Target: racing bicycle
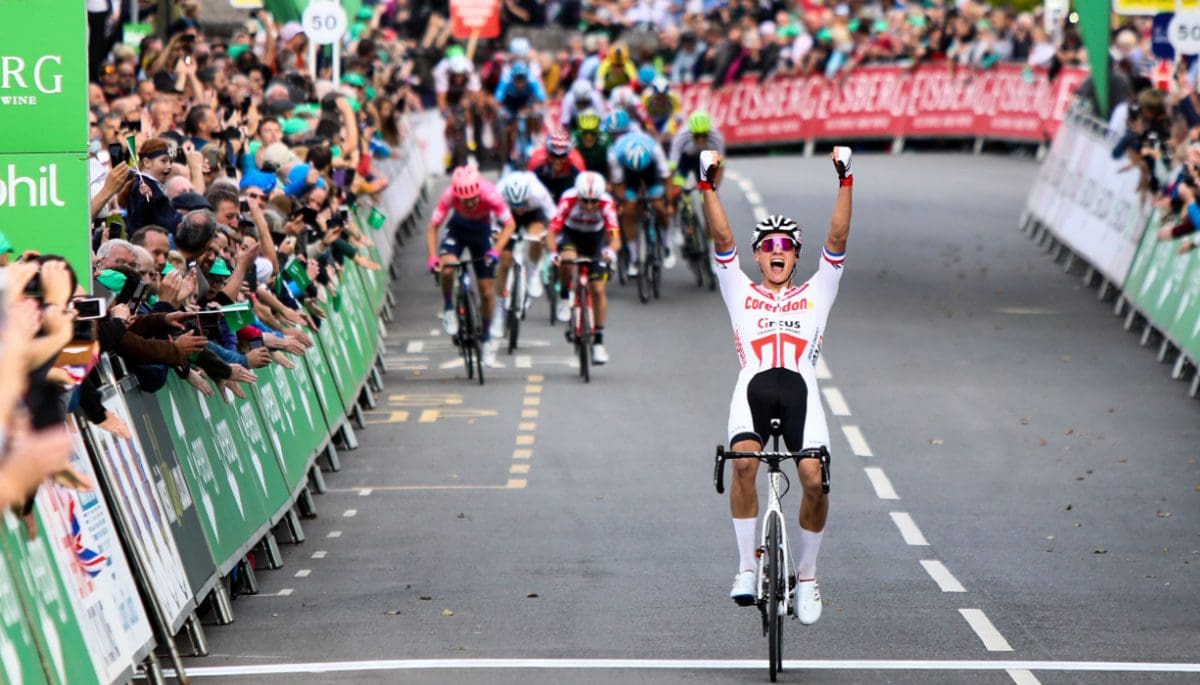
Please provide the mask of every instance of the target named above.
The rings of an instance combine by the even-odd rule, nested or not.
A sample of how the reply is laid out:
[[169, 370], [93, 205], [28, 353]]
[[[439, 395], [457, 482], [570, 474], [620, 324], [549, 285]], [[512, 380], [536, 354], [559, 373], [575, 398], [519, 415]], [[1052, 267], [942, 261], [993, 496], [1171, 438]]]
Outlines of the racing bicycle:
[[715, 290], [717, 284], [707, 243], [706, 232], [701, 213], [697, 211], [695, 201], [697, 190], [694, 185], [683, 188], [679, 201], [680, 205], [678, 216], [684, 239], [683, 254], [694, 274], [697, 287], [703, 287], [707, 281], [709, 290]]
[[734, 459], [755, 459], [767, 465], [769, 484], [767, 509], [763, 516], [762, 537], [756, 555], [758, 559], [756, 603], [761, 612], [764, 636], [768, 637], [769, 667], [770, 681], [775, 682], [783, 664], [782, 649], [783, 621], [785, 617], [797, 618], [795, 607], [795, 564], [791, 555], [781, 501], [790, 488], [790, 480], [780, 468], [780, 462], [810, 458], [819, 459], [822, 471], [822, 487], [826, 494], [829, 490], [829, 454], [825, 448], [806, 449], [796, 452], [779, 451], [782, 420], [773, 417], [770, 422], [773, 451], [754, 451], [744, 452], [726, 451], [723, 445], [717, 445], [714, 472], [714, 483], [717, 493], [724, 493], [724, 461]]
[[561, 261], [562, 263], [576, 266], [575, 283], [575, 294], [571, 308], [571, 315], [567, 333], [568, 340], [574, 343], [579, 362], [580, 375], [585, 382], [590, 382], [590, 370], [595, 332], [594, 313], [591, 290], [589, 286], [590, 269], [594, 260], [583, 257]]
[[651, 298], [659, 299], [661, 292], [663, 253], [663, 246], [657, 221], [657, 217], [650, 200], [646, 195], [639, 195], [638, 206], [642, 223], [638, 238], [639, 251], [642, 261], [637, 278], [638, 295], [641, 302], [648, 303]]
[[453, 295], [454, 308], [458, 322], [458, 331], [452, 340], [462, 355], [468, 379], [473, 379], [477, 373], [480, 386], [485, 383], [482, 357], [483, 331], [482, 316], [477, 294], [472, 282], [469, 265], [482, 262], [483, 257], [469, 260], [461, 260], [452, 267], [457, 271]]
[[528, 291], [526, 269], [531, 268], [527, 264], [529, 243], [541, 243], [541, 238], [530, 237], [522, 232], [521, 236], [513, 238], [517, 241], [513, 248], [513, 262], [508, 271], [506, 282], [506, 294], [505, 307], [508, 354], [513, 354], [518, 344], [520, 322], [524, 320], [531, 300]]

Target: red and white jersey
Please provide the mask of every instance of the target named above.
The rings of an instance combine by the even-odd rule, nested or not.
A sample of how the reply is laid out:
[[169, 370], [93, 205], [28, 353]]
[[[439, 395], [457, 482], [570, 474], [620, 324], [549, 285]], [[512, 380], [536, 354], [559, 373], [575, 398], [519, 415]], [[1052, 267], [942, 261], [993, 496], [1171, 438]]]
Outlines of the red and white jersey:
[[596, 206], [588, 207], [578, 201], [578, 192], [572, 187], [564, 193], [559, 203], [550, 227], [553, 234], [561, 233], [564, 227], [583, 232], [614, 231], [619, 230], [616, 204], [611, 194], [605, 192]]
[[828, 315], [838, 291], [845, 254], [832, 254], [824, 247], [816, 273], [801, 285], [784, 289], [777, 293], [755, 283], [740, 269], [736, 247], [731, 253], [716, 253], [718, 283], [733, 326], [736, 351], [742, 368], [740, 379], [774, 368], [784, 368], [801, 374], [810, 388], [810, 396], [816, 387], [815, 369], [820, 352]]

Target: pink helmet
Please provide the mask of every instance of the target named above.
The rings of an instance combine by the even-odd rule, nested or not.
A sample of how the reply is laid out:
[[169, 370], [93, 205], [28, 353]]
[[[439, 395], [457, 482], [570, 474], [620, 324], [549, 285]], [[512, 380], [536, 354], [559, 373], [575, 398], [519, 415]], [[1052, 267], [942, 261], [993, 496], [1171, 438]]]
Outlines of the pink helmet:
[[574, 187], [579, 198], [589, 200], [597, 200], [601, 198], [606, 191], [606, 185], [604, 177], [599, 173], [592, 171], [585, 171], [578, 175], [575, 182]]
[[459, 199], [465, 199], [479, 196], [481, 191], [480, 176], [478, 172], [475, 168], [468, 166], [460, 166], [453, 171], [451, 183], [455, 197]]
[[573, 146], [571, 136], [564, 130], [557, 130], [550, 134], [546, 140], [546, 148], [548, 153], [557, 157], [561, 157], [569, 154]]

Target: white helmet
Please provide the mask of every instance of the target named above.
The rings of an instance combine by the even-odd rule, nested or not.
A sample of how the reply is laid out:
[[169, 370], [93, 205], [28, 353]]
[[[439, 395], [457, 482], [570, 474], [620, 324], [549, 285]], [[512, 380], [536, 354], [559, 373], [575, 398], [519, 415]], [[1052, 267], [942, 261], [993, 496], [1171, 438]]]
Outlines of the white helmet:
[[798, 254], [802, 246], [802, 230], [796, 222], [782, 215], [774, 214], [757, 223], [753, 230], [752, 237], [752, 249], [756, 251], [764, 238], [771, 234], [779, 233], [787, 235], [795, 242]]
[[531, 44], [527, 38], [518, 36], [512, 39], [509, 44], [509, 52], [513, 58], [523, 58], [528, 56], [531, 51]]
[[593, 89], [591, 82], [586, 79], [576, 79], [571, 88], [571, 92], [573, 96], [577, 101], [584, 100], [590, 100]]
[[623, 108], [637, 103], [637, 96], [632, 87], [628, 86], [619, 86], [614, 88], [610, 97], [610, 101], [612, 109]]
[[502, 194], [510, 207], [519, 207], [529, 200], [532, 188], [531, 184], [532, 172], [521, 171], [512, 173], [505, 177]]
[[465, 75], [470, 73], [471, 69], [471, 62], [463, 55], [456, 55], [450, 59], [448, 64], [450, 73], [458, 75]]
[[574, 188], [579, 198], [590, 200], [596, 200], [601, 199], [606, 191], [606, 185], [604, 177], [597, 172], [591, 171], [586, 171], [579, 174], [576, 178]]

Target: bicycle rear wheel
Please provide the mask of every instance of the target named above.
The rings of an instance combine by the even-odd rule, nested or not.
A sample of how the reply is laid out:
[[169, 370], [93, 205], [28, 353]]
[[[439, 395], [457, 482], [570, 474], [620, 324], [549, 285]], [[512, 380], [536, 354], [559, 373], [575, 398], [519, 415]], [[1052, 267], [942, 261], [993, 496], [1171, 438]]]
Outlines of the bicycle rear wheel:
[[524, 297], [524, 275], [520, 263], [514, 262], [510, 271], [510, 279], [506, 310], [506, 324], [508, 344], [508, 354], [513, 354], [517, 346], [520, 323], [522, 317]]
[[638, 271], [637, 281], [637, 285], [639, 300], [643, 303], [648, 303], [650, 299], [651, 295], [650, 270], [652, 262], [652, 257], [649, 251], [649, 244], [646, 238], [646, 228], [644, 225], [638, 236], [639, 249], [639, 253], [642, 257], [642, 263]]
[[769, 654], [769, 675], [772, 682], [776, 681], [777, 675], [782, 669], [782, 634], [783, 618], [780, 613], [781, 605], [786, 596], [787, 584], [782, 556], [779, 515], [772, 515], [767, 518], [767, 550], [768, 558], [766, 571], [768, 577], [767, 584], [768, 598], [767, 602]]
[[654, 237], [653, 258], [652, 263], [651, 280], [652, 292], [654, 299], [660, 299], [661, 295], [662, 271], [664, 259], [664, 249], [661, 240], [656, 231]]
[[592, 333], [589, 307], [579, 305], [579, 325], [575, 342], [579, 359], [580, 369], [580, 374], [585, 383], [590, 382]]
[[546, 297], [549, 307], [549, 319], [551, 327], [556, 324], [556, 312], [559, 295], [558, 286], [558, 272], [557, 267], [552, 264], [547, 271], [547, 276], [544, 280]]

